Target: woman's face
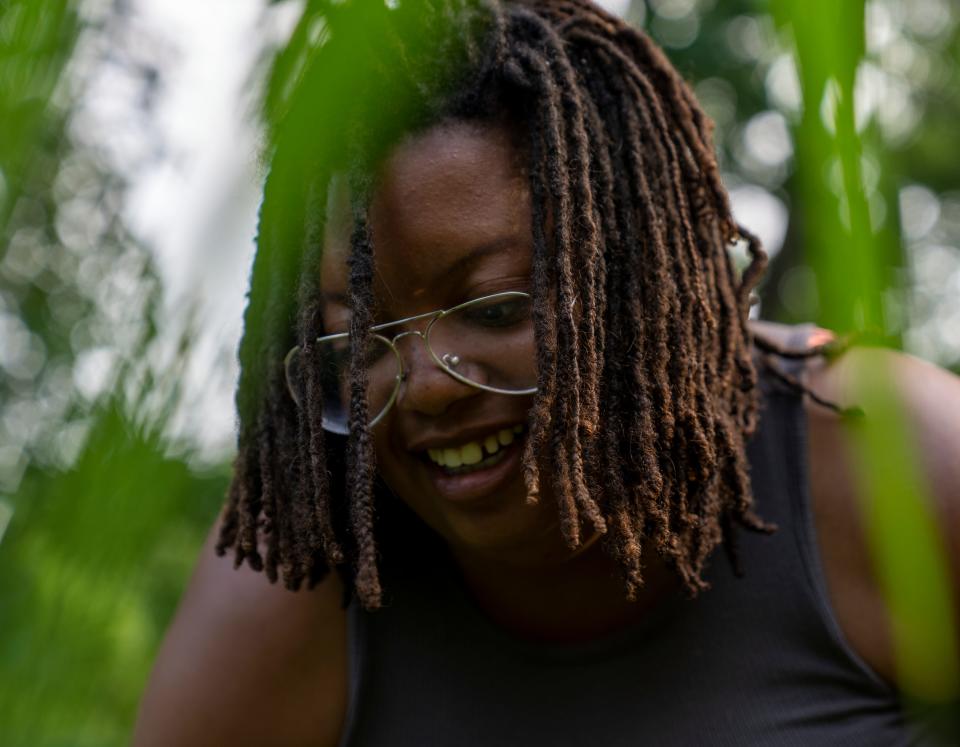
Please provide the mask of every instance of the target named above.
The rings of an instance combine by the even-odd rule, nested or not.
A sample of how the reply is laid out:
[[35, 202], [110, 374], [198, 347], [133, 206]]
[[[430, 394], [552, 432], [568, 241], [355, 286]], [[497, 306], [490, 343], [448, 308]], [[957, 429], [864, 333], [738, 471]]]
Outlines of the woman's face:
[[[508, 291], [530, 291], [532, 262], [530, 197], [523, 168], [507, 128], [462, 122], [440, 125], [401, 144], [387, 161], [371, 204], [370, 215], [375, 251], [375, 322], [380, 323], [450, 307], [478, 297]], [[410, 335], [397, 342], [407, 376], [392, 409], [373, 429], [378, 469], [388, 486], [455, 549], [536, 563], [566, 554], [559, 535], [556, 505], [546, 494], [537, 505], [527, 505], [521, 458], [531, 397], [490, 393], [457, 381], [436, 365], [420, 337]], [[329, 331], [346, 331], [350, 314], [346, 301], [350, 222], [341, 205], [330, 215], [322, 273], [325, 321]], [[485, 463], [453, 470], [438, 465], [429, 453], [452, 448], [462, 454], [486, 443], [510, 441], [497, 450], [493, 460], [484, 449]], [[528, 366], [535, 371], [531, 338]]]

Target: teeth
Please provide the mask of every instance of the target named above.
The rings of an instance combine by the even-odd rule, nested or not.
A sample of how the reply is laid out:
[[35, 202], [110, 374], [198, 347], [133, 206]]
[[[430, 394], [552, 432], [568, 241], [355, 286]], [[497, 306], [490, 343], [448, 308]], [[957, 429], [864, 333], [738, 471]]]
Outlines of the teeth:
[[479, 443], [474, 441], [464, 445], [460, 449], [461, 462], [465, 465], [471, 465], [480, 462], [483, 458], [483, 450]]
[[492, 456], [499, 452], [501, 448], [511, 444], [515, 439], [515, 435], [522, 433], [524, 429], [523, 425], [518, 424], [509, 428], [505, 428], [480, 440], [472, 441], [457, 447], [450, 447], [441, 449], [433, 448], [427, 450], [430, 460], [442, 467], [453, 469], [480, 463], [488, 456]]
[[463, 461], [461, 454], [461, 449], [455, 448], [447, 448], [443, 450], [443, 458], [445, 466], [454, 468], [462, 465]]

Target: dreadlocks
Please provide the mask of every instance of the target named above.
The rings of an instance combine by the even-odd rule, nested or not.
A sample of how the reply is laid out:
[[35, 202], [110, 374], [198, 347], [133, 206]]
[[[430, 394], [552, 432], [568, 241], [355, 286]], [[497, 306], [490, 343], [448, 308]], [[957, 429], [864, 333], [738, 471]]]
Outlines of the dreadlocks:
[[[642, 583], [641, 552], [649, 545], [674, 568], [691, 594], [706, 587], [702, 575], [708, 555], [739, 526], [762, 531], [771, 529], [754, 515], [744, 440], [755, 430], [758, 398], [747, 318], [751, 293], [766, 263], [757, 239], [735, 224], [712, 149], [712, 125], [681, 78], [651, 39], [585, 0], [438, 1], [379, 11], [385, 48], [369, 50], [376, 72], [407, 93], [393, 134], [371, 134], [385, 117], [359, 104], [344, 119], [354, 208], [349, 277], [352, 341], [349, 437], [324, 435], [312, 340], [323, 330], [316, 286], [333, 155], [317, 156], [304, 180], [310, 183], [294, 206], [279, 185], [299, 157], [278, 147], [266, 188], [241, 358], [239, 452], [218, 548], [294, 588], [319, 580], [332, 567], [344, 570], [367, 609], [381, 604], [376, 518], [381, 506], [366, 409], [363, 352], [372, 317], [374, 248], [367, 211], [377, 161], [402, 134], [447, 119], [509, 120], [521, 134], [532, 202], [534, 322], [539, 376], [522, 463], [530, 502], [547, 492], [557, 500], [563, 539], [576, 548], [585, 524], [605, 535], [606, 547], [620, 563], [630, 598]], [[282, 356], [295, 343], [303, 351], [306, 398], [298, 409], [284, 388]], [[404, 19], [418, 11], [441, 31], [434, 46], [413, 49]], [[739, 278], [727, 250], [739, 238], [748, 242], [750, 264]], [[337, 32], [330, 7], [332, 38], [312, 67], [330, 77]]]

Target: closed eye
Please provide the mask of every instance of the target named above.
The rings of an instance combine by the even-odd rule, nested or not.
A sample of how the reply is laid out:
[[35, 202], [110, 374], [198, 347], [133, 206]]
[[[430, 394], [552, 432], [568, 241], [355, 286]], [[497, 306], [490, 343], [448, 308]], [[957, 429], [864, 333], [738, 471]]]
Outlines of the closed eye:
[[458, 312], [465, 321], [475, 325], [490, 328], [504, 328], [528, 322], [531, 317], [531, 304], [529, 298], [519, 297], [512, 297], [507, 299], [493, 300], [466, 307]]

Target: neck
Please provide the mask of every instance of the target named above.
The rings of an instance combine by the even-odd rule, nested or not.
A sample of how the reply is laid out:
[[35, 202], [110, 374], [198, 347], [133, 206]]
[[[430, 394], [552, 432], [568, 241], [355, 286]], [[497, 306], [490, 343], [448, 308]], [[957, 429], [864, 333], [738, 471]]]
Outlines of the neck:
[[517, 564], [489, 555], [454, 549], [453, 553], [462, 573], [464, 582], [482, 611], [496, 624], [522, 637], [540, 641], [563, 643], [582, 642], [608, 634], [637, 622], [675, 590], [678, 580], [658, 558], [645, 558], [644, 569], [645, 584], [634, 601], [627, 601], [624, 582], [617, 564], [603, 549], [598, 536], [587, 541], [582, 549], [561, 562], [542, 565]]

